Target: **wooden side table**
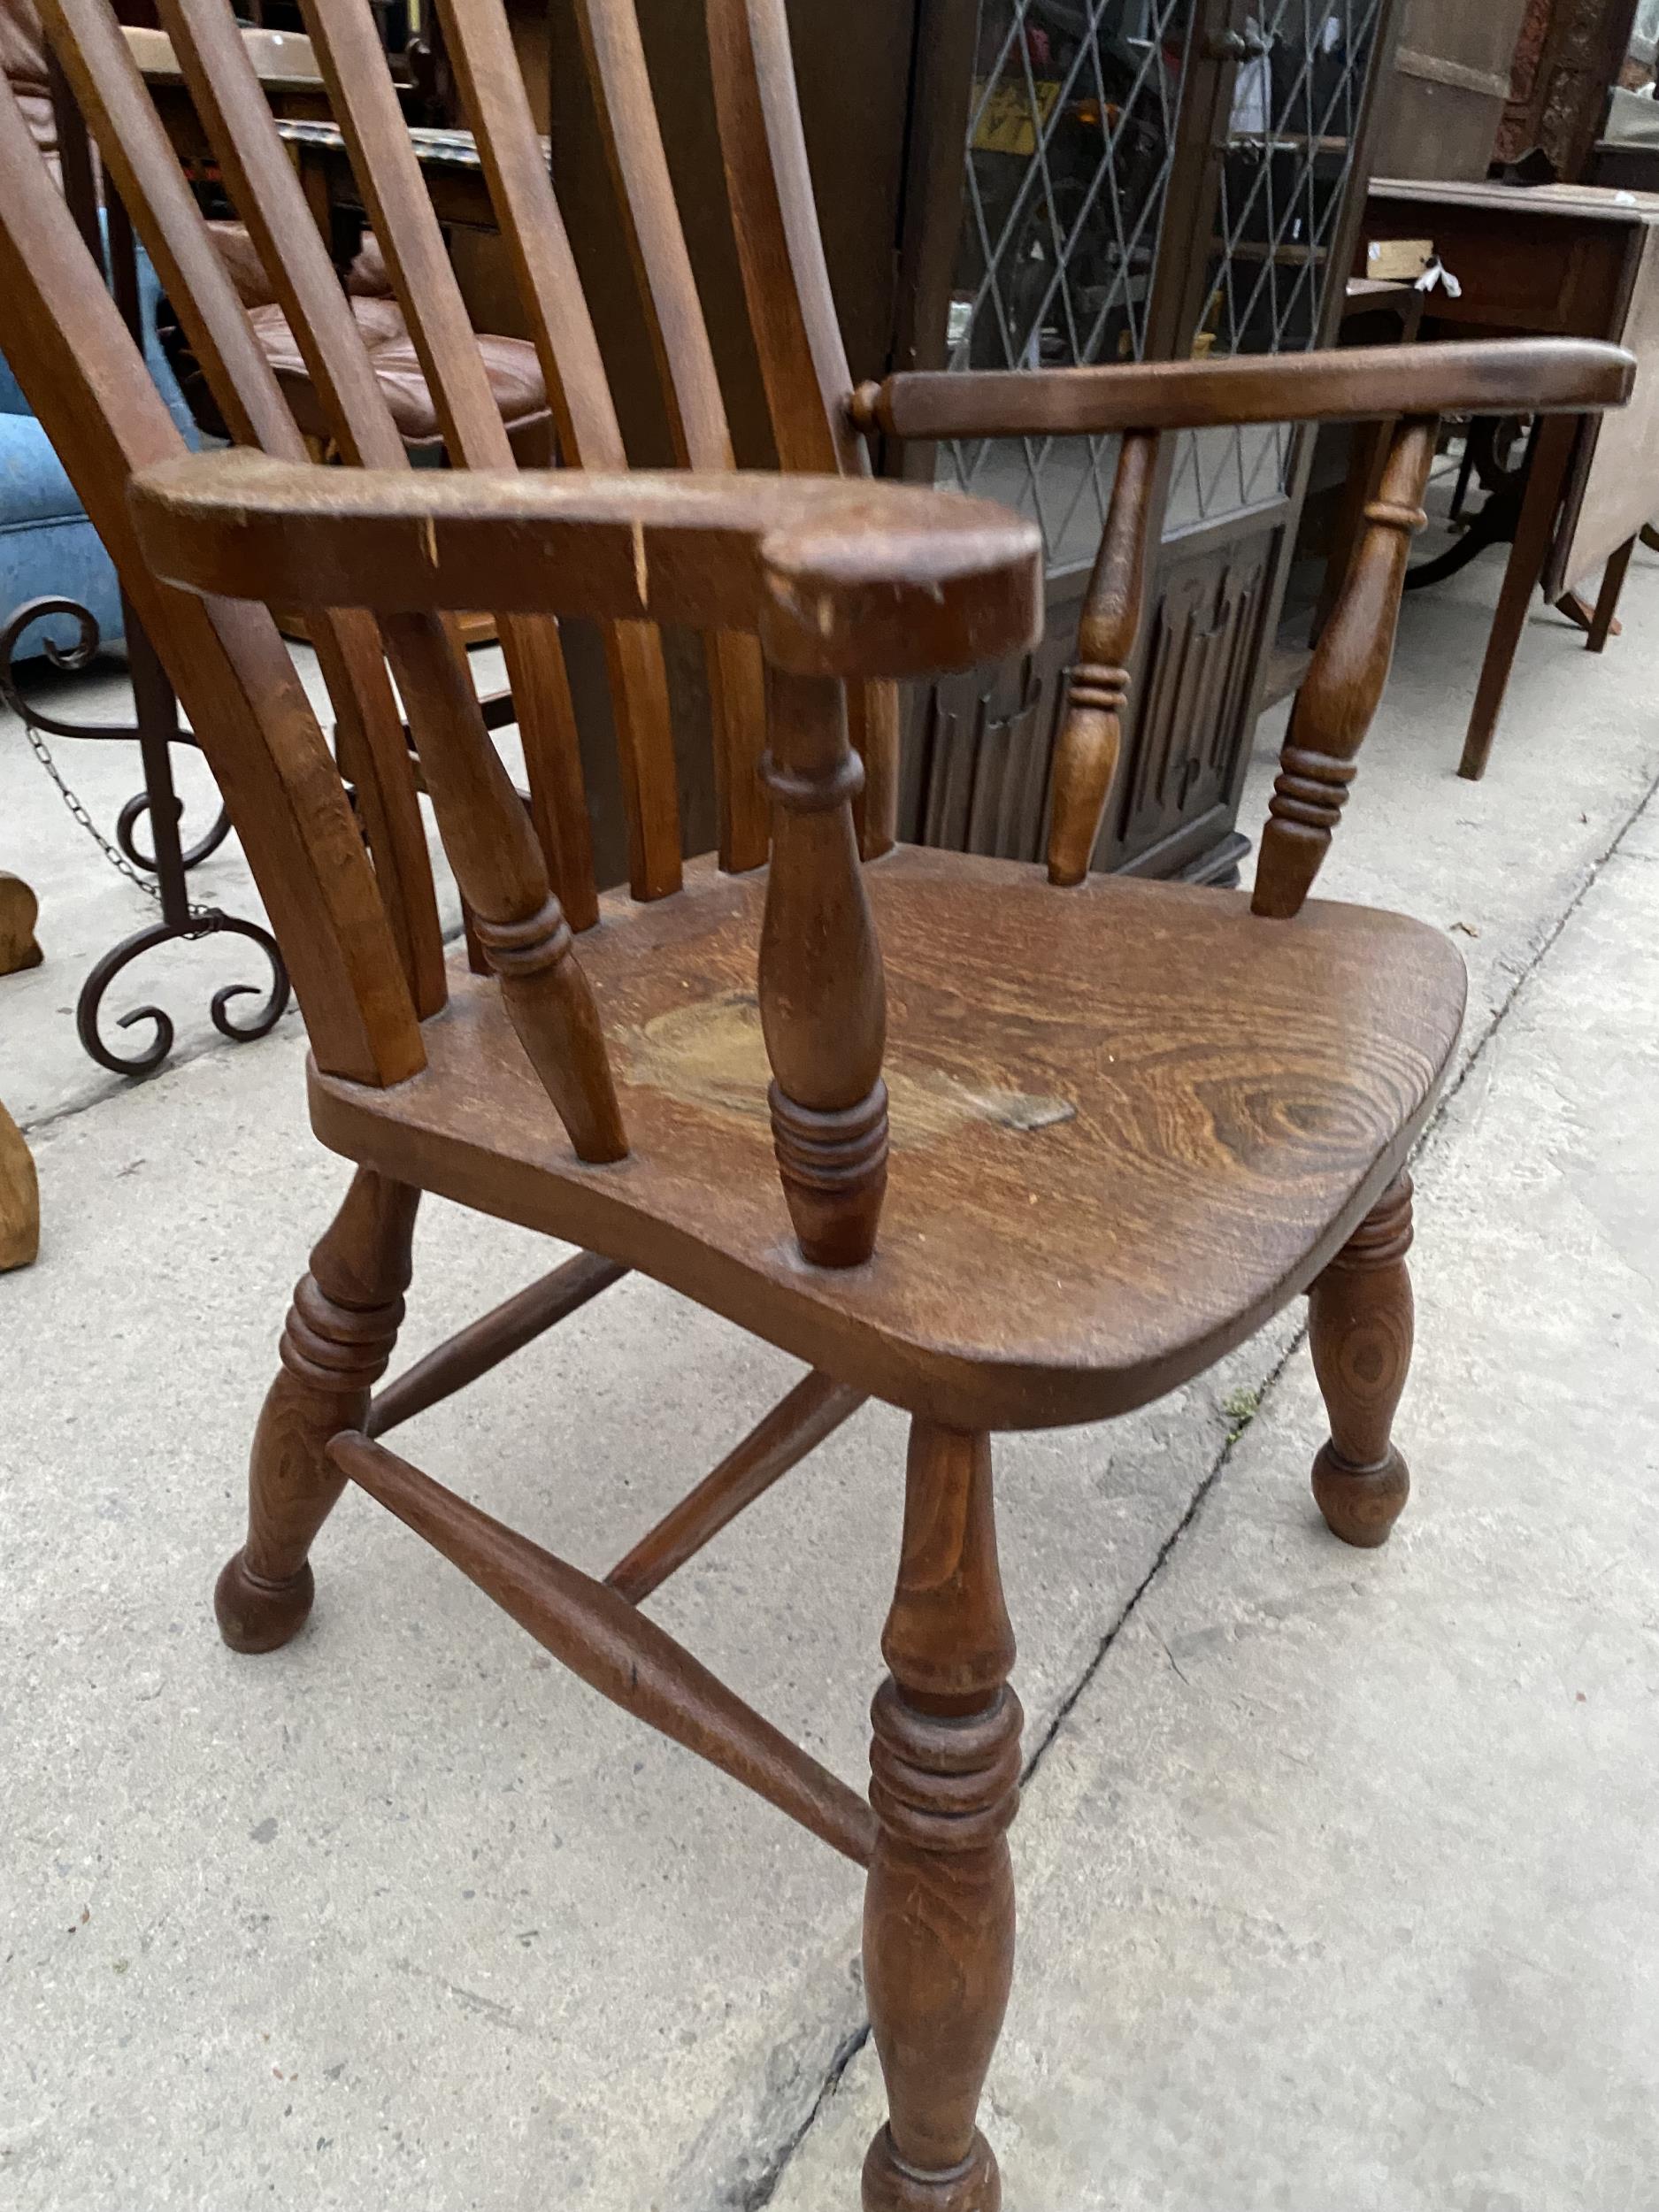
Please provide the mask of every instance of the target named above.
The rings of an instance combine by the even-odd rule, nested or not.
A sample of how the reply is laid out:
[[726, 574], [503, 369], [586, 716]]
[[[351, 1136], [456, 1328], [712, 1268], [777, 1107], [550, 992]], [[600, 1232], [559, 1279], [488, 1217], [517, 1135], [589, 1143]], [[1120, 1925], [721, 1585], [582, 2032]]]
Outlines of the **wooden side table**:
[[[1600, 188], [1381, 180], [1372, 184], [1365, 224], [1367, 240], [1432, 236], [1441, 259], [1462, 284], [1461, 298], [1434, 294], [1425, 329], [1440, 336], [1548, 335], [1589, 337], [1629, 345], [1641, 364], [1631, 408], [1602, 423], [1552, 416], [1539, 431], [1459, 772], [1473, 780], [1484, 774], [1532, 597], [1540, 586], [1555, 600], [1601, 565], [1613, 563], [1617, 582], [1632, 541], [1659, 503], [1659, 194], [1629, 194]], [[1604, 592], [1591, 644], [1604, 642], [1613, 608]]]

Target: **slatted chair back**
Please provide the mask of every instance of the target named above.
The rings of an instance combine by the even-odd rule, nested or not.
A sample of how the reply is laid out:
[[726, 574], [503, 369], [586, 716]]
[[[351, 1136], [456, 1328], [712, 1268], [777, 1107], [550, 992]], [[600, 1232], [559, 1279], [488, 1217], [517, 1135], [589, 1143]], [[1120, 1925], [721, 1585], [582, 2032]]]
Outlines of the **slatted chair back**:
[[[312, 1024], [320, 1064], [365, 1080], [395, 1079], [419, 1061], [419, 1022], [443, 1002], [442, 967], [416, 795], [417, 761], [480, 948], [577, 1152], [589, 1161], [621, 1157], [627, 1145], [597, 1016], [572, 942], [598, 915], [577, 736], [550, 593], [529, 607], [503, 592], [497, 611], [531, 776], [528, 820], [484, 727], [453, 617], [465, 600], [427, 595], [372, 622], [366, 585], [344, 585], [323, 605], [302, 580], [299, 595], [341, 718], [342, 769], [359, 795], [375, 873], [357, 885], [396, 949], [401, 1038], [396, 1052], [341, 1051]], [[768, 769], [780, 826], [760, 985], [783, 1177], [809, 1253], [841, 1263], [868, 1254], [887, 1171], [881, 970], [859, 877], [855, 812], [864, 775], [848, 743], [845, 693], [854, 691], [857, 736], [881, 726], [861, 703], [872, 646], [823, 671], [773, 672]], [[226, 0], [167, 0], [163, 19], [237, 212], [253, 237], [345, 461], [357, 469], [406, 472], [406, 456]], [[107, 0], [47, 0], [47, 31], [234, 438], [279, 461], [299, 462], [304, 445], [219, 258]], [[506, 474], [514, 465], [370, 17], [358, 0], [311, 0], [306, 24], [457, 470]], [[589, 471], [626, 467], [616, 417], [499, 0], [448, 11], [451, 48], [543, 364], [565, 457]], [[42, 412], [124, 566], [137, 563], [123, 499], [132, 475], [167, 457], [168, 441], [141, 403], [110, 410], [126, 352], [87, 266], [63, 242], [61, 212], [24, 178], [19, 144], [6, 193], [20, 284], [37, 294], [37, 344], [25, 349], [25, 375], [55, 390]], [[731, 446], [657, 134], [632, 6], [597, 0], [587, 12], [589, 46], [687, 463], [729, 472]], [[673, 749], [641, 527], [637, 610], [604, 610], [637, 899], [671, 896], [681, 881]], [[743, 619], [709, 622], [719, 740], [723, 864], [746, 870], [769, 854], [759, 605], [752, 592], [726, 601]], [[216, 636], [255, 639], [261, 691], [285, 703], [284, 743], [338, 840], [351, 830], [314, 720], [268, 619], [208, 603]], [[1033, 623], [1032, 548], [999, 521], [984, 569], [1001, 572], [1003, 613], [972, 635], [957, 622], [964, 651], [1025, 643]], [[146, 578], [150, 623], [198, 727], [215, 728], [192, 659], [204, 611]], [[257, 818], [242, 826], [273, 915], [285, 907], [284, 869]], [[309, 1018], [325, 978], [302, 960], [294, 973]], [[949, 657], [945, 602], [917, 634]], [[411, 763], [381, 653], [382, 637], [414, 741]], [[313, 471], [319, 498], [349, 472]], [[879, 533], [894, 495], [860, 516]], [[827, 407], [811, 459], [829, 459]], [[71, 326], [83, 332], [77, 362], [59, 341]], [[833, 460], [859, 459], [849, 427]], [[360, 934], [352, 948], [360, 969], [375, 939]], [[921, 671], [908, 642], [893, 664]]]

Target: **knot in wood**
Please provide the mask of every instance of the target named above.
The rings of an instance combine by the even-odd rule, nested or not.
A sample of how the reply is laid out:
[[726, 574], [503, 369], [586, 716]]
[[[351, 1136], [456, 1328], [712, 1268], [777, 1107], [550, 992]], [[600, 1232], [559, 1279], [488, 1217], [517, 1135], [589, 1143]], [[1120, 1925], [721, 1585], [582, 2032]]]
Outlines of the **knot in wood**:
[[570, 954], [574, 941], [558, 899], [551, 895], [532, 916], [515, 923], [495, 923], [474, 916], [474, 930], [493, 970], [499, 975], [517, 980], [526, 979], [557, 965]]
[[1429, 517], [1422, 507], [1379, 499], [1367, 503], [1364, 511], [1365, 519], [1373, 525], [1394, 529], [1414, 536], [1426, 527]]
[[1270, 803], [1270, 814], [1276, 819], [1330, 832], [1337, 826], [1356, 772], [1356, 764], [1297, 747], [1286, 746], [1281, 754], [1281, 766]]
[[1413, 1185], [1409, 1175], [1402, 1175], [1393, 1184], [1352, 1235], [1347, 1245], [1330, 1264], [1332, 1268], [1348, 1271], [1364, 1271], [1391, 1265], [1405, 1258], [1414, 1240]]
[[812, 1110], [789, 1098], [774, 1079], [768, 1092], [776, 1153], [782, 1173], [794, 1182], [830, 1195], [855, 1193], [885, 1174], [888, 1141], [888, 1102], [886, 1084], [879, 1079], [870, 1093], [851, 1108], [826, 1111]]
[[1130, 673], [1125, 668], [1081, 664], [1069, 672], [1068, 703], [1071, 706], [1121, 715], [1127, 703], [1130, 687]]
[[760, 775], [779, 803], [793, 812], [807, 814], [829, 810], [855, 799], [864, 787], [865, 773], [862, 758], [849, 749], [833, 766], [818, 774], [793, 771], [779, 764], [770, 749], [761, 755]]
[[906, 1703], [897, 1683], [890, 1676], [877, 1693], [872, 1709], [872, 1730], [871, 1802], [884, 1830], [902, 1841], [929, 1851], [955, 1852], [981, 1847], [1006, 1831], [1016, 1815], [1019, 1796], [1023, 1711], [1015, 1691], [1004, 1685], [986, 1711], [960, 1719], [928, 1715]]
[[351, 1392], [371, 1388], [389, 1363], [404, 1312], [403, 1297], [360, 1310], [339, 1304], [309, 1272], [298, 1284], [280, 1342], [280, 1356], [283, 1365], [303, 1383], [333, 1391]]

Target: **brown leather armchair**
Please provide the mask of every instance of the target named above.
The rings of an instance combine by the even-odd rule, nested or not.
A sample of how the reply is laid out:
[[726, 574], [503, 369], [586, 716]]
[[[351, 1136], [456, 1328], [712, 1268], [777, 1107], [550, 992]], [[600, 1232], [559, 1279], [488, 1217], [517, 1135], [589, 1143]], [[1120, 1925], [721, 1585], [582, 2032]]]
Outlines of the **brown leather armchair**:
[[[373, 235], [367, 233], [345, 279], [351, 311], [399, 432], [412, 457], [431, 465], [442, 462], [445, 449], [437, 415], [415, 347]], [[246, 229], [239, 223], [220, 221], [210, 226], [262, 346], [303, 434], [326, 449], [328, 429], [298, 346]], [[553, 460], [553, 435], [544, 383], [534, 349], [528, 342], [494, 334], [477, 334], [477, 342], [495, 400], [520, 465], [546, 466]]]
[[33, 0], [0, 0], [0, 71], [16, 95], [34, 138], [57, 174], [58, 166], [57, 125], [50, 97], [44, 38]]

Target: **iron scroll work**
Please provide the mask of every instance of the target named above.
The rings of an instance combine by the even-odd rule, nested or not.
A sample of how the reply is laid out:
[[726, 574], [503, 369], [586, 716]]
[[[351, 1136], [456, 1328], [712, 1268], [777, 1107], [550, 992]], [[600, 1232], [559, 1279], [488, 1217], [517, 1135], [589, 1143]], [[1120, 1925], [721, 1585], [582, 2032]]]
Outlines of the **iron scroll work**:
[[[183, 807], [173, 784], [171, 744], [199, 744], [195, 733], [180, 722], [177, 702], [152, 648], [129, 608], [125, 614], [136, 715], [134, 725], [61, 721], [24, 695], [13, 660], [23, 635], [45, 617], [68, 618], [78, 629], [77, 641], [66, 649], [48, 640], [44, 656], [58, 670], [74, 673], [89, 664], [102, 641], [90, 611], [71, 599], [48, 595], [25, 603], [0, 627], [0, 698], [19, 721], [72, 815], [98, 845], [113, 867], [157, 903], [160, 919], [130, 934], [96, 962], [82, 985], [76, 1005], [77, 1033], [92, 1060], [115, 1074], [138, 1078], [156, 1073], [171, 1054], [176, 1033], [172, 1018], [160, 1006], [147, 1002], [115, 1018], [116, 1028], [151, 1024], [150, 1040], [137, 1051], [119, 1052], [103, 1034], [104, 1001], [112, 983], [130, 964], [165, 943], [228, 933], [250, 941], [262, 951], [272, 972], [268, 989], [243, 982], [222, 986], [211, 998], [210, 1017], [218, 1032], [232, 1042], [250, 1042], [269, 1033], [288, 1004], [291, 983], [270, 932], [249, 920], [191, 901], [187, 872], [219, 849], [232, 826], [223, 805], [204, 836], [187, 848], [180, 834]], [[47, 738], [138, 742], [145, 784], [119, 810], [113, 845], [104, 837], [58, 770]], [[261, 999], [250, 1019], [236, 1022], [228, 1011], [234, 1002], [249, 995]], [[148, 816], [151, 849], [143, 850], [136, 830]]]

